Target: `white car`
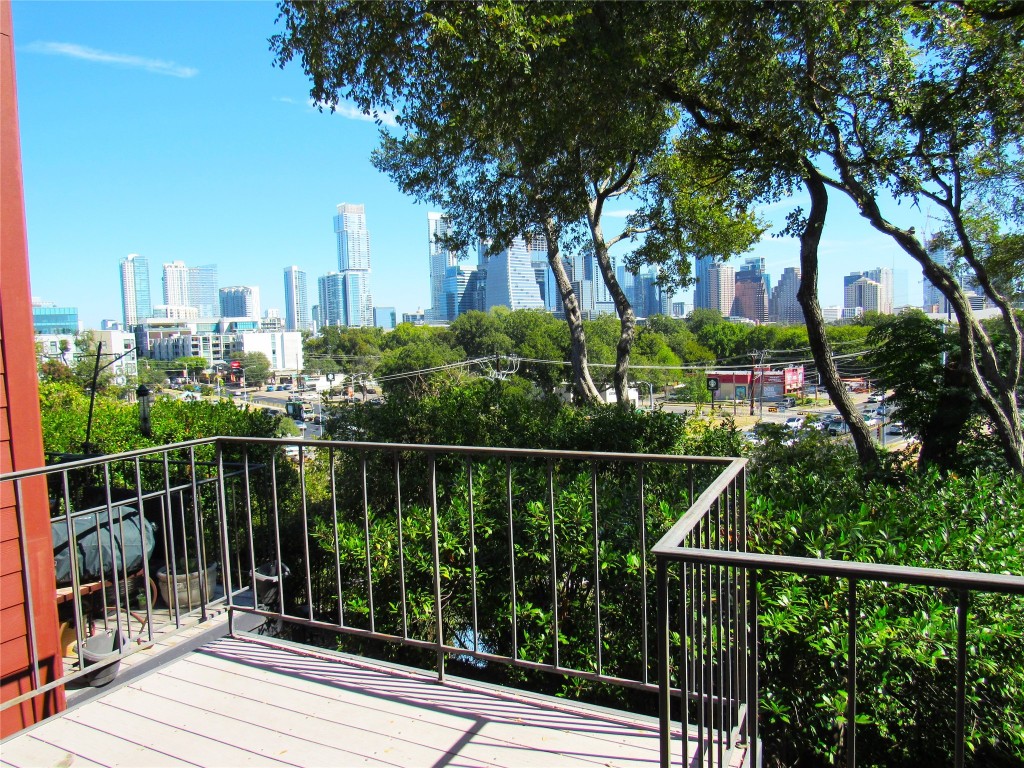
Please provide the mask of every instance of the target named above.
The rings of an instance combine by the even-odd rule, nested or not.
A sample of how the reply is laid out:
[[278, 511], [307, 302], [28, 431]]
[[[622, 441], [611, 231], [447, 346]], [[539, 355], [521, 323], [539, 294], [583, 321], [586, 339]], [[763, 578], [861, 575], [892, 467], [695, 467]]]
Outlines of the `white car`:
[[901, 422], [893, 422], [889, 424], [886, 434], [891, 435], [900, 436], [904, 435], [904, 428]]
[[792, 430], [797, 430], [801, 428], [805, 422], [805, 418], [802, 416], [792, 416], [787, 418], [784, 425]]

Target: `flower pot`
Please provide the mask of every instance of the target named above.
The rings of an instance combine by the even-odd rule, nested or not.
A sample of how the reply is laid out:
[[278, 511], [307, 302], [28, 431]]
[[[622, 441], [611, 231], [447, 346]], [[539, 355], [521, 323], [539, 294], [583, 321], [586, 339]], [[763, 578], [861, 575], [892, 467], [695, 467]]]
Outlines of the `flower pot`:
[[[121, 631], [112, 629], [100, 632], [84, 639], [79, 655], [83, 664], [83, 668], [95, 665], [116, 656], [127, 641], [125, 634]], [[98, 687], [108, 684], [116, 676], [119, 666], [119, 660], [85, 675], [81, 678], [84, 682], [93, 687]]]
[[[171, 585], [172, 577], [165, 566], [157, 569], [156, 576], [157, 588], [164, 603], [171, 608], [178, 610], [188, 610], [201, 606], [201, 580], [199, 571], [177, 573], [173, 578], [174, 585], [172, 593]], [[218, 567], [218, 563], [212, 563], [206, 568], [205, 577], [205, 583], [207, 602], [211, 601], [214, 586], [216, 582]]]

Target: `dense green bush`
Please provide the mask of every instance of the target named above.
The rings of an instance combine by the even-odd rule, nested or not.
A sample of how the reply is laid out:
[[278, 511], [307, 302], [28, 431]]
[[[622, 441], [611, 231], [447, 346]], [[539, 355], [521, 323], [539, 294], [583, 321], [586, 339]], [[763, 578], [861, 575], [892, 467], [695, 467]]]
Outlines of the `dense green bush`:
[[[976, 472], [966, 476], [895, 474], [885, 480], [864, 481], [848, 451], [809, 432], [790, 447], [771, 439], [754, 453], [750, 510], [752, 540], [758, 550], [774, 554], [1019, 575], [1024, 571], [1024, 478]], [[948, 590], [860, 581], [858, 588], [858, 765], [951, 765], [956, 663], [956, 594]], [[771, 765], [819, 765], [840, 760], [845, 748], [847, 581], [785, 574], [761, 574], [762, 712], [766, 750]], [[1024, 597], [974, 594], [969, 607], [968, 732], [971, 765], [1024, 765], [1024, 661]]]

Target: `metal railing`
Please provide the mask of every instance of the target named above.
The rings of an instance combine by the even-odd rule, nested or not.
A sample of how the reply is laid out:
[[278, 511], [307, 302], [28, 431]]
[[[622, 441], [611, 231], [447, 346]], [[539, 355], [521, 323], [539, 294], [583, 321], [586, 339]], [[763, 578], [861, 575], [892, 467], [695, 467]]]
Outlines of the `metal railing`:
[[[346, 636], [356, 650], [380, 641], [429, 652], [442, 679], [448, 663], [470, 666], [503, 665], [625, 688], [652, 705], [658, 690], [655, 623], [649, 620], [654, 599], [654, 560], [649, 547], [733, 461], [719, 458], [242, 438], [219, 438], [69, 462], [0, 477], [19, 499], [23, 484], [48, 478], [52, 522], [69, 542], [70, 584], [60, 587], [25, 583], [29, 612], [66, 594], [61, 610], [77, 648], [85, 648], [93, 625], [124, 640], [101, 659], [68, 658], [44, 676], [34, 629], [30, 628], [33, 691], [2, 703], [5, 709], [69, 683], [79, 683], [194, 620], [203, 620], [213, 605], [227, 606], [233, 631], [241, 613], [262, 618], [262, 631], [312, 642]], [[125, 522], [136, 526], [145, 556], [135, 564], [122, 546]], [[83, 575], [79, 565], [87, 537], [96, 545], [99, 574]], [[151, 588], [161, 564], [169, 573], [167, 591]], [[184, 594], [176, 594], [172, 584], [189, 572]]]
[[[0, 475], [0, 487], [15, 503], [29, 651], [28, 662], [29, 691], [2, 702], [1, 709], [20, 705], [66, 685], [108, 682], [123, 658], [151, 646], [158, 637], [178, 630], [191, 621], [204, 621], [211, 606], [225, 603], [223, 595], [215, 595], [213, 564], [205, 545], [220, 522], [220, 515], [202, 512], [219, 488], [216, 462], [216, 440], [209, 439], [117, 454], [64, 461], [48, 467]], [[29, 548], [26, 542], [26, 484], [46, 482], [57, 584], [33, 584], [29, 575]], [[60, 657], [42, 656], [39, 647], [38, 607], [53, 605], [59, 625]]]
[[[860, 584], [879, 584], [886, 602], [911, 586], [929, 586], [955, 597], [956, 639], [954, 683], [946, 695], [956, 709], [951, 751], [956, 768], [965, 764], [968, 711], [968, 614], [972, 594], [1024, 595], [1024, 577], [750, 553], [727, 546], [729, 533], [724, 529], [710, 533], [683, 519], [652, 548], [658, 563], [660, 640], [665, 648], [673, 614], [668, 606], [671, 565], [678, 567], [679, 602], [705, 608], [685, 612], [678, 624], [683, 634], [683, 649], [677, 665], [689, 698], [697, 703], [697, 723], [706, 730], [699, 736], [695, 759], [707, 767], [728, 765], [721, 738], [725, 734], [747, 748], [747, 766], [761, 764], [757, 708], [742, 712], [736, 692], [745, 692], [747, 702], [760, 702], [759, 593], [767, 580], [787, 573], [846, 580], [845, 680], [835, 680], [836, 690], [845, 690], [842, 747], [848, 767], [857, 766], [858, 687], [859, 640], [864, 640], [866, 617], [858, 595]], [[670, 658], [676, 658], [670, 650], [661, 654], [662, 765], [669, 766], [673, 759], [668, 729], [671, 700], [665, 683], [671, 679]], [[704, 522], [700, 511], [706, 503], [729, 506], [728, 494], [720, 493], [722, 478], [686, 514]], [[682, 765], [691, 765], [687, 741], [682, 741]], [[943, 712], [919, 713], [919, 717], [936, 717]]]
[[[29, 620], [32, 691], [2, 703], [4, 709], [91, 675], [223, 605], [234, 632], [244, 614], [262, 622], [259, 631], [311, 643], [338, 643], [357, 653], [382, 643], [403, 649], [402, 661], [435, 666], [442, 680], [447, 666], [509, 668], [615, 687], [619, 700], [641, 709], [655, 703], [661, 719], [661, 764], [760, 764], [759, 702], [764, 664], [758, 618], [766, 583], [784, 573], [847, 580], [845, 681], [844, 748], [849, 766], [857, 764], [858, 642], [864, 644], [860, 584], [885, 582], [885, 598], [904, 585], [924, 585], [953, 592], [957, 605], [954, 755], [962, 766], [969, 698], [967, 670], [968, 604], [977, 592], [1024, 594], [1024, 578], [762, 555], [749, 552], [745, 459], [244, 438], [216, 438], [78, 461], [0, 476], [17, 502], [20, 531], [24, 532], [23, 484], [48, 478], [52, 522], [70, 541], [71, 582], [65, 587], [24, 583], [29, 611], [68, 595], [62, 607], [79, 648], [86, 642], [89, 618], [109, 632], [125, 633], [126, 643], [92, 665], [65, 657], [62, 668], [42, 674], [35, 628]], [[117, 542], [132, 514], [157, 526], [138, 525], [145, 555], [135, 567]], [[100, 577], [90, 582], [78, 572], [84, 530], [99, 543]], [[150, 584], [161, 564], [170, 572], [168, 591], [157, 598]], [[192, 570], [181, 596], [169, 585]], [[143, 582], [138, 604], [127, 586], [137, 578]], [[29, 556], [22, 532], [23, 565]]]

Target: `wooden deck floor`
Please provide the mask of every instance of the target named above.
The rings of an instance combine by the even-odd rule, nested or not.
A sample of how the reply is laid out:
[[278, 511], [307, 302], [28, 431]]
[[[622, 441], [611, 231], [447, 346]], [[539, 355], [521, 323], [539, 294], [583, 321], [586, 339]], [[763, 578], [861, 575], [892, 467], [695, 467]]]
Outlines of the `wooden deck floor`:
[[368, 664], [313, 657], [243, 639], [223, 638], [0, 744], [0, 763], [4, 766], [160, 766], [171, 765], [226, 766], [442, 766], [649, 766], [658, 764], [658, 732], [650, 721], [459, 683], [440, 685], [428, 675], [377, 668]]

